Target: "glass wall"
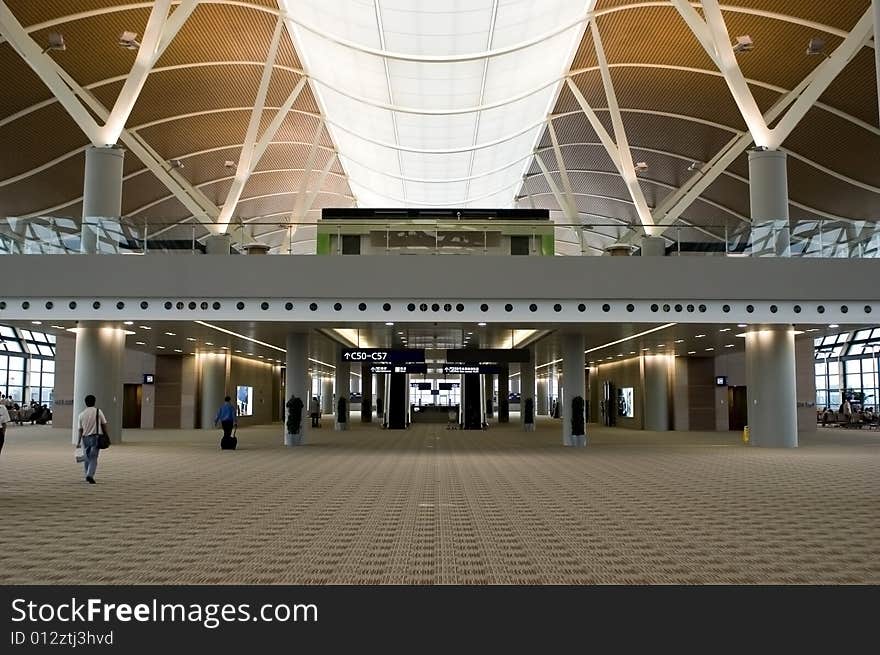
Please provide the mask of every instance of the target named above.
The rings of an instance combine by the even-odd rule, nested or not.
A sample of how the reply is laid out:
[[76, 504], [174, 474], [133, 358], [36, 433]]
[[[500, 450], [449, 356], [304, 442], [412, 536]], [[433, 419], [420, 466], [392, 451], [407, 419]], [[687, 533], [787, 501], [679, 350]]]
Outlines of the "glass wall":
[[836, 411], [845, 399], [849, 399], [857, 410], [870, 407], [876, 410], [880, 405], [880, 340], [880, 328], [870, 328], [854, 332], [815, 339], [816, 358], [815, 367], [817, 403], [817, 409], [829, 408]]
[[55, 336], [24, 329], [17, 329], [7, 326], [0, 326], [0, 393], [19, 404], [28, 403], [32, 401], [52, 407], [55, 381]]

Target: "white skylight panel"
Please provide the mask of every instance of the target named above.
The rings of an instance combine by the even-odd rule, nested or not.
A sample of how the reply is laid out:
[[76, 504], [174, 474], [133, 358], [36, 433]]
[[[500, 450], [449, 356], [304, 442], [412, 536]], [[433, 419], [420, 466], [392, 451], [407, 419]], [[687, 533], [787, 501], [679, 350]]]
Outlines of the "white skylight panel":
[[[294, 19], [287, 23], [316, 95], [360, 206], [432, 205], [512, 206], [521, 178], [585, 25], [582, 20], [596, 0], [299, 0], [279, 0]], [[514, 51], [492, 57], [467, 56], [513, 47]], [[465, 60], [431, 62], [452, 56], [465, 56]], [[555, 31], [527, 47], [515, 48]]]

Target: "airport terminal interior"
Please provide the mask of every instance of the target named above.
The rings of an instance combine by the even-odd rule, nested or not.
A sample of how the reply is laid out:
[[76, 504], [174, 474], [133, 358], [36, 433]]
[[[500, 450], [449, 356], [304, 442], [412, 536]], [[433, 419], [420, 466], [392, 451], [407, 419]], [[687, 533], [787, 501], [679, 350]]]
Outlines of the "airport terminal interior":
[[[0, 0], [0, 419], [6, 420], [0, 464], [0, 584], [880, 584], [880, 164], [880, 0], [467, 0]], [[88, 395], [106, 419], [111, 447], [77, 449]]]

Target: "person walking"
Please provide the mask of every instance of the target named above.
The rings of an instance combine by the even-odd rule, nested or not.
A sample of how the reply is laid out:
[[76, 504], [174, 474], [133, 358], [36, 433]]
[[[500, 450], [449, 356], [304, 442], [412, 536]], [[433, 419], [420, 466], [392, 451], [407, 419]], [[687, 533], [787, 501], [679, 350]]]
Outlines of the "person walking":
[[215, 418], [215, 426], [220, 425], [223, 430], [223, 439], [231, 438], [233, 429], [237, 427], [237, 411], [230, 396], [225, 396], [223, 405], [219, 409]]
[[99, 452], [99, 438], [101, 434], [109, 435], [108, 423], [104, 414], [96, 405], [96, 396], [89, 394], [85, 398], [86, 409], [81, 412], [78, 417], [79, 435], [77, 446], [83, 446], [85, 478], [89, 484], [96, 484], [94, 477], [96, 472]]
[[319, 427], [319, 422], [321, 414], [320, 411], [320, 405], [317, 397], [313, 396], [309, 404], [309, 411], [311, 419], [311, 427]]
[[1, 454], [5, 441], [6, 426], [12, 422], [10, 415], [5, 405], [0, 404], [0, 452]]

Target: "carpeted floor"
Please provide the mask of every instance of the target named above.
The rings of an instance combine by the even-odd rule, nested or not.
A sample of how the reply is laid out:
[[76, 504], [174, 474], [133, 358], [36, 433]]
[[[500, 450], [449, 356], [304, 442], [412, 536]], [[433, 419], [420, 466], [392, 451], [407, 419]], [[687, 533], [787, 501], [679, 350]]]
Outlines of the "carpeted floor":
[[515, 425], [482, 432], [446, 431], [443, 425], [420, 425], [401, 433], [355, 424], [347, 434], [320, 429], [304, 448], [280, 448], [280, 426], [240, 430], [241, 450], [220, 453], [214, 431], [127, 431], [126, 442], [102, 453], [95, 487], [83, 483], [65, 431], [37, 427], [11, 428], [0, 461], [0, 583], [191, 583], [414, 583], [435, 584], [458, 583], [880, 583], [880, 433], [827, 430], [802, 439], [802, 448], [790, 451], [743, 447], [735, 433], [648, 433], [592, 428], [589, 449], [562, 449], [559, 422], [545, 420], [536, 433], [524, 434]]

